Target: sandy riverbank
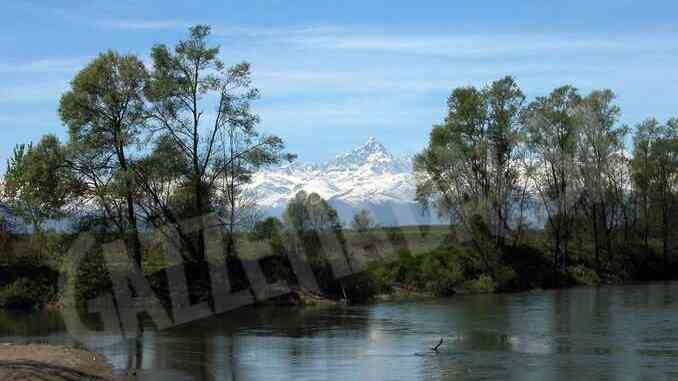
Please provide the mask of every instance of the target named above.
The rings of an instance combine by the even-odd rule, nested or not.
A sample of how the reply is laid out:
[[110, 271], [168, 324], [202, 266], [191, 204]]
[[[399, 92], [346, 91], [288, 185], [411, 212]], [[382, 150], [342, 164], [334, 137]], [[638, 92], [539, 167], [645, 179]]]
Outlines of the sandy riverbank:
[[112, 380], [112, 368], [103, 356], [94, 353], [63, 346], [42, 345], [32, 344], [28, 345], [0, 344], [0, 380], [36, 380], [59, 381]]

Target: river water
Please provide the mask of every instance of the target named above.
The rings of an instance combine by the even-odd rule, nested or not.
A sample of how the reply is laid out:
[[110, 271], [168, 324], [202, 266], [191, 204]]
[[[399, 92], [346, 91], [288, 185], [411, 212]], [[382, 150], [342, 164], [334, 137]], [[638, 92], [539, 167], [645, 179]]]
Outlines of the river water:
[[[503, 379], [526, 380], [678, 380], [678, 283], [651, 284], [541, 291], [515, 294], [457, 296], [447, 299], [326, 308], [248, 308], [163, 331], [146, 330], [143, 340], [120, 341], [116, 336], [102, 332], [83, 339], [86, 346], [105, 355], [121, 376], [131, 368], [138, 368], [135, 379], [146, 380], [476, 380]], [[72, 343], [74, 339], [58, 313], [15, 314], [0, 311], [0, 342]], [[429, 349], [441, 339], [443, 343], [437, 353]]]

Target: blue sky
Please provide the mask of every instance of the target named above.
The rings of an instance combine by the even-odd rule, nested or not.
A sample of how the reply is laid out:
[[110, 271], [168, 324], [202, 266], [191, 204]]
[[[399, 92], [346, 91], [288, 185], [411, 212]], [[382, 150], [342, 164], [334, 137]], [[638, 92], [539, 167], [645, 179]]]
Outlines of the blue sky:
[[0, 167], [5, 161], [15, 143], [34, 141], [47, 132], [66, 136], [57, 114], [58, 99], [73, 75], [97, 54], [109, 48], [146, 57], [153, 43], [172, 44], [184, 36], [189, 25], [203, 23], [213, 26], [213, 43], [221, 45], [222, 60], [231, 64], [246, 60], [252, 63], [255, 83], [263, 97], [254, 105], [262, 120], [261, 130], [282, 136], [302, 161], [326, 160], [374, 136], [396, 152], [416, 152], [425, 144], [431, 125], [443, 119], [447, 94], [458, 85], [481, 85], [508, 74], [514, 75], [528, 97], [542, 95], [555, 87], [569, 82], [585, 92], [595, 88], [611, 88], [617, 93], [623, 122], [632, 124], [652, 115], [662, 119], [678, 115], [678, 4], [674, 1], [471, 1], [298, 1], [294, 0], [242, 1], [15, 1], [0, 4]]

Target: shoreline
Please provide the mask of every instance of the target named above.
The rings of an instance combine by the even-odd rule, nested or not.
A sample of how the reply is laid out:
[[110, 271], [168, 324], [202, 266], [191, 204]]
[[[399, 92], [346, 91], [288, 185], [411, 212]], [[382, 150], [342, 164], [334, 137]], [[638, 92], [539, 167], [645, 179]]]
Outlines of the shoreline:
[[113, 368], [107, 359], [99, 354], [71, 347], [42, 344], [23, 344], [1, 343], [0, 348], [0, 379], [23, 379], [68, 380], [73, 381], [80, 380], [113, 381]]
[[[393, 285], [391, 292], [384, 292], [373, 295], [369, 300], [357, 303], [347, 303], [358, 305], [366, 305], [383, 302], [404, 301], [413, 301], [425, 299], [450, 298], [457, 296], [496, 294], [516, 294], [550, 290], [561, 290], [579, 287], [591, 287], [596, 288], [610, 286], [628, 286], [670, 282], [677, 281], [671, 278], [670, 280], [651, 280], [645, 281], [635, 280], [616, 282], [602, 282], [594, 284], [587, 284], [583, 283], [562, 285], [557, 287], [537, 287], [522, 289], [485, 291], [471, 290], [460, 287], [454, 288], [454, 293], [446, 296], [437, 295], [431, 292]], [[271, 299], [253, 302], [252, 306], [283, 307], [309, 307], [346, 305], [345, 301], [338, 299], [334, 299], [325, 295], [315, 293], [301, 288], [296, 287], [291, 289], [289, 293]], [[14, 308], [6, 308], [0, 307], [1, 311], [18, 312], [59, 312], [64, 310], [65, 304], [61, 298], [37, 308], [32, 309]]]

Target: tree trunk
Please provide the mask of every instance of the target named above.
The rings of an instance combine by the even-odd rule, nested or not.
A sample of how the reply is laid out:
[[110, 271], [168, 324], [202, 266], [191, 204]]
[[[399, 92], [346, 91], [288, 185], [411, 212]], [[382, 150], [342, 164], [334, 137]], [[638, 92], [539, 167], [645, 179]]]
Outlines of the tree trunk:
[[668, 281], [670, 276], [669, 263], [669, 257], [668, 259], [669, 251], [669, 228], [670, 230], [669, 223], [668, 212], [666, 209], [663, 213], [662, 234], [662, 241], [664, 272], [664, 279]]
[[125, 194], [127, 214], [128, 224], [126, 231], [127, 244], [127, 248], [135, 264], [141, 269], [142, 265], [142, 251], [134, 202], [134, 198], [132, 189], [134, 185], [132, 179], [124, 149], [123, 142], [119, 140], [119, 135], [117, 132], [114, 137], [116, 141], [116, 152], [120, 166], [124, 173], [125, 179]]
[[592, 225], [593, 231], [595, 259], [596, 273], [600, 274], [600, 248], [599, 241], [598, 220], [598, 216], [596, 204], [594, 203], [592, 206], [592, 220], [593, 224]]
[[129, 224], [127, 236], [128, 240], [128, 250], [131, 249], [132, 257], [136, 265], [141, 269], [142, 263], [142, 251], [134, 205], [134, 200], [129, 191], [128, 190], [127, 201], [127, 209]]

